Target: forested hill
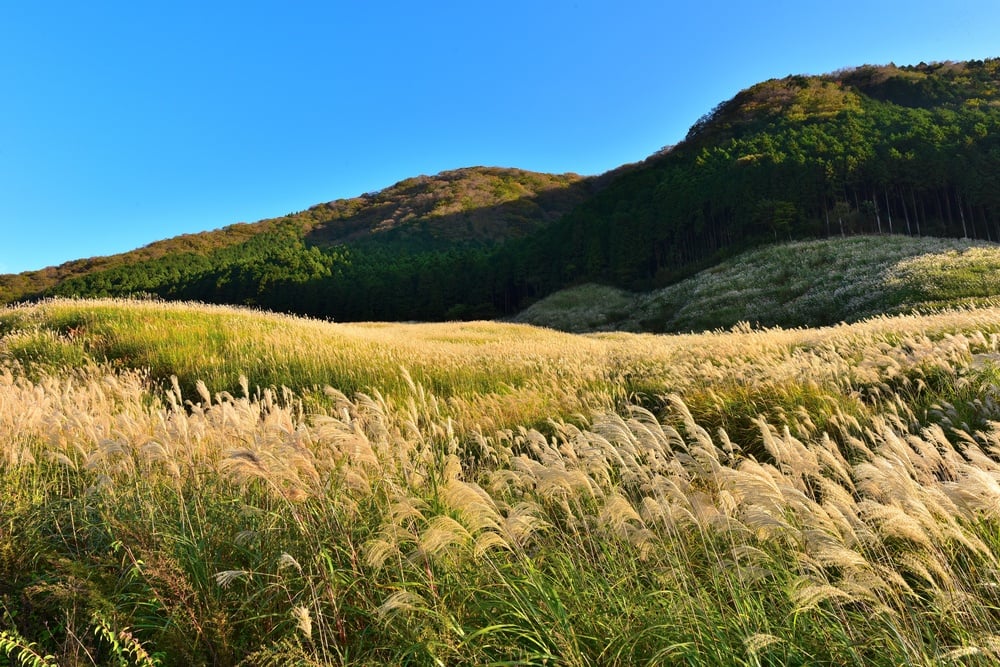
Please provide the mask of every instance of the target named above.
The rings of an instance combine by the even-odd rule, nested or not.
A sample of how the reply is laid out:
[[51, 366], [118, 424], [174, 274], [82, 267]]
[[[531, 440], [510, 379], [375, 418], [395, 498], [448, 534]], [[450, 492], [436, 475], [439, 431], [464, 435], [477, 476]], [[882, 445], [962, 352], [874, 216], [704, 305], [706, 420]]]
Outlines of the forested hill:
[[949, 63], [908, 67], [862, 67], [823, 76], [795, 76], [764, 82], [741, 92], [700, 119], [681, 144], [652, 157], [641, 167], [624, 174], [537, 239], [529, 251], [531, 271], [520, 288], [526, 294], [548, 293], [556, 286], [587, 280], [636, 289], [662, 286], [735, 251], [763, 243], [802, 238], [865, 233], [902, 234], [1000, 240], [1000, 59], [981, 62]]
[[662, 286], [752, 246], [791, 239], [859, 234], [902, 234], [1000, 240], [1000, 60], [994, 60], [910, 66], [866, 66], [821, 76], [793, 76], [761, 83], [722, 103], [695, 124], [684, 141], [639, 163], [593, 179], [480, 168], [410, 179], [378, 193], [317, 206], [296, 215], [157, 244], [136, 254], [87, 261], [45, 271], [0, 278], [0, 299], [8, 300], [51, 294], [114, 295], [144, 292], [164, 297], [247, 304], [338, 319], [429, 319], [483, 317], [509, 314], [558, 289], [587, 281], [637, 289]]
[[[0, 303], [53, 295], [109, 296], [143, 294], [226, 303], [256, 304], [280, 310], [364, 318], [366, 313], [339, 309], [333, 303], [363, 301], [372, 280], [388, 288], [402, 277], [409, 278], [431, 256], [461, 254], [480, 257], [499, 243], [526, 236], [561, 217], [593, 193], [601, 180], [572, 174], [554, 175], [511, 169], [476, 167], [411, 178], [377, 192], [317, 205], [301, 212], [249, 224], [243, 222], [213, 231], [174, 237], [127, 253], [77, 260], [55, 267], [13, 275], [0, 275]], [[384, 299], [380, 311], [366, 314], [392, 318]], [[341, 294], [352, 284], [359, 289], [348, 296]], [[419, 314], [416, 306], [405, 309], [412, 315]]]

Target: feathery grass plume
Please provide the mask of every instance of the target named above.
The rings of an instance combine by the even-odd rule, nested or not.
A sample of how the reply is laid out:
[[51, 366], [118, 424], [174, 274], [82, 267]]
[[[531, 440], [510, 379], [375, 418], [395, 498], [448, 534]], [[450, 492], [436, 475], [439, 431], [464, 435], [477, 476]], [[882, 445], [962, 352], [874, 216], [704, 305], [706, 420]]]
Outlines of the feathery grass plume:
[[903, 552], [895, 556], [894, 563], [898, 571], [911, 575], [910, 580], [914, 582], [913, 577], [918, 577], [925, 586], [931, 589], [953, 585], [953, 576], [942, 565], [936, 555], [921, 551]]
[[440, 515], [430, 519], [419, 537], [415, 554], [432, 560], [455, 554], [460, 556], [474, 541], [472, 535], [464, 526], [450, 516]]
[[[542, 465], [530, 468], [534, 483], [534, 491], [540, 499], [557, 503], [564, 501], [585, 499], [589, 500], [600, 497], [602, 494], [599, 486], [583, 470], [568, 470], [561, 467], [549, 467]], [[514, 467], [518, 469], [520, 461], [516, 459]]]
[[735, 469], [727, 469], [723, 477], [728, 487], [734, 490], [748, 504], [762, 507], [773, 513], [780, 513], [784, 511], [784, 494], [781, 486], [786, 483], [786, 478], [771, 464], [762, 464], [752, 457], [740, 461]]
[[605, 499], [598, 518], [599, 525], [608, 529], [612, 534], [622, 539], [628, 540], [635, 531], [644, 528], [640, 514], [634, 508], [627, 498], [619, 493], [612, 493]]
[[507, 545], [523, 550], [536, 533], [542, 533], [553, 526], [538, 515], [543, 511], [535, 502], [521, 501], [509, 509], [500, 526], [500, 531], [504, 537]]
[[175, 480], [180, 480], [181, 476], [181, 470], [178, 459], [167, 448], [164, 444], [158, 441], [150, 441], [143, 445], [140, 451], [142, 458], [147, 465], [153, 464], [157, 464], [154, 469], [164, 470], [167, 474]]
[[292, 610], [292, 616], [295, 620], [297, 629], [302, 633], [306, 640], [311, 640], [313, 632], [313, 622], [312, 615], [308, 607], [303, 605], [295, 605]]
[[[383, 528], [378, 537], [371, 539], [364, 544], [364, 563], [375, 570], [382, 569], [390, 559], [402, 558], [403, 553], [400, 547], [399, 530], [394, 528]], [[415, 543], [415, 537], [408, 540]]]
[[300, 574], [302, 574], [302, 567], [294, 557], [286, 552], [283, 552], [280, 556], [277, 563], [278, 570], [290, 567], [296, 570]]
[[981, 655], [984, 652], [978, 646], [966, 646], [948, 650], [935, 656], [935, 662], [941, 664], [960, 663], [964, 658]]
[[748, 653], [755, 658], [768, 648], [783, 641], [780, 637], [775, 636], [771, 634], [758, 632], [748, 636], [744, 640], [744, 645]]
[[[319, 447], [328, 447], [335, 466], [349, 461], [351, 468], [363, 469], [368, 468], [378, 470], [380, 461], [371, 442], [365, 432], [365, 425], [347, 415], [341, 418], [320, 415], [313, 418], [313, 433]], [[385, 433], [380, 434], [383, 438]]]
[[873, 527], [876, 533], [883, 542], [887, 539], [902, 540], [908, 541], [914, 546], [929, 550], [933, 549], [934, 545], [933, 541], [920, 522], [895, 505], [889, 504], [883, 504], [874, 500], [865, 499], [858, 503], [859, 515], [863, 517], [868, 524]]
[[492, 531], [484, 531], [474, 536], [473, 554], [476, 559], [480, 559], [493, 550], [512, 551], [512, 546], [500, 533]]
[[396, 591], [387, 597], [383, 603], [379, 605], [376, 611], [377, 615], [381, 620], [385, 620], [397, 614], [405, 614], [427, 608], [426, 602], [419, 594], [413, 591], [403, 589]]
[[852, 491], [855, 491], [849, 463], [837, 445], [831, 438], [829, 434], [825, 432], [820, 435], [819, 441], [811, 440], [820, 468], [817, 480], [828, 476], [834, 482]]
[[646, 495], [640, 501], [638, 512], [644, 524], [648, 526], [654, 526], [665, 532], [672, 532], [675, 528], [673, 520], [673, 514], [669, 502]]
[[870, 603], [869, 607], [888, 617], [897, 616], [899, 611], [906, 608], [906, 603], [915, 597], [914, 592], [900, 574], [892, 567], [869, 563], [860, 566], [844, 568], [842, 575], [837, 582], [838, 587], [851, 595], [854, 599]]
[[73, 471], [77, 471], [77, 463], [64, 453], [59, 451], [51, 451], [47, 453], [47, 458], [53, 461], [65, 466]]
[[1000, 476], [973, 466], [964, 466], [959, 472], [955, 481], [942, 484], [942, 492], [948, 497], [967, 520], [974, 521], [982, 517], [989, 517], [994, 518], [1000, 516]]
[[772, 513], [760, 506], [752, 505], [741, 510], [739, 514], [739, 520], [742, 526], [750, 530], [757, 539], [772, 540], [782, 540], [789, 541], [794, 539], [795, 529], [780, 515]]
[[212, 397], [204, 381], [200, 379], [196, 381], [196, 390], [202, 401], [201, 406], [203, 408], [211, 407], [212, 403]]
[[245, 570], [226, 570], [215, 573], [214, 577], [217, 584], [224, 589], [229, 587], [234, 581], [245, 579], [250, 577], [251, 573]]
[[476, 535], [485, 531], [496, 531], [500, 527], [502, 519], [495, 503], [481, 487], [472, 483], [459, 480], [456, 476], [451, 476], [447, 480], [440, 492], [441, 500], [449, 507], [457, 513], [458, 517], [471, 534]]
[[390, 559], [401, 559], [408, 545], [416, 546], [420, 536], [420, 531], [427, 522], [425, 514], [431, 510], [429, 504], [422, 498], [408, 494], [402, 489], [397, 489], [398, 495], [392, 499], [387, 508], [384, 518], [379, 527], [377, 534], [365, 543], [363, 548], [365, 564], [376, 569], [383, 568]]
[[822, 499], [821, 506], [825, 516], [829, 519], [829, 523], [845, 545], [851, 546], [876, 543], [877, 539], [873, 530], [858, 513], [858, 507], [852, 486], [847, 487], [822, 476], [816, 481], [817, 493]]
[[269, 473], [260, 455], [252, 449], [246, 448], [240, 448], [229, 452], [223, 461], [222, 465], [223, 469], [229, 469], [234, 475], [244, 479], [251, 479], [255, 478], [268, 479]]
[[740, 541], [733, 544], [729, 552], [733, 560], [733, 570], [741, 583], [746, 586], [754, 586], [765, 582], [774, 581], [780, 574], [779, 566], [772, 554], [759, 547], [753, 546], [746, 541]]
[[101, 469], [109, 473], [131, 475], [136, 471], [136, 464], [131, 446], [116, 440], [108, 439], [102, 439], [89, 454], [83, 464], [86, 469], [93, 470]]
[[292, 443], [271, 438], [266, 433], [257, 435], [254, 448], [243, 447], [230, 451], [220, 463], [220, 469], [238, 480], [245, 482], [257, 479], [277, 495], [291, 501], [298, 502], [310, 497], [310, 489], [316, 489], [319, 485], [319, 475], [313, 466], [310, 455], [304, 450]]
[[1000, 635], [989, 633], [974, 638], [975, 643], [986, 653], [996, 659], [1000, 659]]
[[423, 499], [417, 496], [405, 495], [400, 495], [394, 499], [394, 501], [389, 508], [389, 516], [393, 524], [402, 527], [414, 527], [419, 524], [425, 522], [425, 514], [430, 508], [429, 504]]
[[828, 601], [853, 601], [851, 594], [833, 585], [815, 581], [802, 577], [795, 581], [789, 593], [790, 600], [794, 606], [794, 613], [799, 614], [809, 611]]

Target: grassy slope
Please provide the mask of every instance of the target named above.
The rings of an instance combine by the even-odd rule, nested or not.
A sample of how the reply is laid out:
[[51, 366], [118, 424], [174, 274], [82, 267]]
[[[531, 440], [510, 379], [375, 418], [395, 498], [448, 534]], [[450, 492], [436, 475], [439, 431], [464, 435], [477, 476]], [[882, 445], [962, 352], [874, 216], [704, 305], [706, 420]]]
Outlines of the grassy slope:
[[[663, 664], [931, 664], [964, 657], [966, 664], [989, 664], [1000, 657], [996, 635], [1000, 562], [999, 463], [1000, 309], [885, 318], [821, 329], [750, 331], [674, 336], [610, 334], [582, 337], [513, 324], [340, 325], [216, 307], [138, 302], [55, 301], [0, 312], [0, 489], [0, 654], [27, 660], [29, 649], [56, 655], [61, 663], [125, 660], [125, 664], [352, 664]], [[180, 390], [160, 380], [176, 373]], [[286, 384], [284, 392], [253, 387]]]
[[788, 243], [749, 251], [669, 287], [648, 293], [636, 294], [598, 285], [586, 285], [558, 292], [524, 310], [513, 320], [575, 332], [606, 330], [696, 331], [731, 327], [742, 321], [762, 326], [817, 326], [854, 321], [882, 313], [895, 313], [967, 305], [995, 303], [1000, 295], [1000, 247], [983, 242], [898, 236], [864, 237]]

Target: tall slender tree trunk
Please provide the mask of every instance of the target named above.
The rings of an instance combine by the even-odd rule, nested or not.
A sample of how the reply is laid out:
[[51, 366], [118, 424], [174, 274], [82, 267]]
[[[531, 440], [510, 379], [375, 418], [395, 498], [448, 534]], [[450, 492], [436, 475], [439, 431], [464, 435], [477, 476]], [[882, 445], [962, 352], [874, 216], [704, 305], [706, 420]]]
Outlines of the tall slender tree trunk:
[[871, 201], [874, 208], [878, 234], [882, 236], [882, 231], [880, 215], [877, 202], [873, 193]]
[[[956, 190], [955, 196], [958, 209], [960, 215], [963, 233], [963, 238], [969, 238], [966, 225], [966, 220], [964, 214], [962, 203], [960, 195]], [[973, 225], [973, 236], [975, 235]]]
[[[938, 217], [944, 224], [944, 220], [945, 222], [944, 206], [942, 203], [940, 189], [935, 188], [935, 202], [937, 207]], [[950, 230], [950, 224], [949, 226], [949, 232]]]
[[[829, 212], [826, 197], [822, 194], [820, 194], [819, 199], [820, 207], [823, 212], [825, 218], [826, 224], [826, 237], [829, 238], [830, 234], [830, 225]], [[822, 185], [819, 187], [822, 188]]]
[[903, 210], [907, 233], [908, 236], [912, 236], [911, 226], [910, 219], [905, 200], [905, 195], [900, 187], [899, 191], [899, 195]]
[[[949, 225], [949, 228], [954, 229], [956, 228], [953, 212], [951, 188], [945, 187], [943, 193], [944, 204]], [[963, 227], [962, 238], [968, 238]]]
[[887, 187], [884, 187], [884, 196], [886, 208], [887, 217], [890, 236], [893, 232], [892, 225], [892, 220], [890, 204]]
[[853, 191], [855, 202], [855, 209], [858, 213], [858, 219], [863, 221], [863, 217], [861, 214], [861, 209], [857, 191]]

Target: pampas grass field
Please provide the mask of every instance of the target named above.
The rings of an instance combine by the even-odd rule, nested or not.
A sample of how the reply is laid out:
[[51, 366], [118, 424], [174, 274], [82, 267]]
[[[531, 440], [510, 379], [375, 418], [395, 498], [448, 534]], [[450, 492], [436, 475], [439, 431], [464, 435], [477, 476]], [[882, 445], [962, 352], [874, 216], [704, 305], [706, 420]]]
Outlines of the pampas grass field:
[[874, 318], [853, 324], [811, 329], [754, 329], [747, 325], [701, 334], [664, 336], [612, 333], [577, 336], [513, 323], [337, 324], [229, 308], [137, 301], [50, 301], [0, 310], [0, 665], [941, 665], [993, 665], [1000, 654], [1000, 309], [982, 308]]
[[709, 330], [746, 321], [762, 325], [791, 327], [832, 325], [842, 321], [853, 322], [881, 314], [903, 314], [917, 310], [928, 312], [958, 306], [1000, 306], [1000, 245], [974, 240], [887, 235], [817, 239], [776, 244], [745, 251], [672, 285], [646, 293], [633, 293], [606, 286], [588, 284], [562, 290], [537, 302], [515, 317], [516, 321], [574, 332], [613, 330], [674, 332]]

